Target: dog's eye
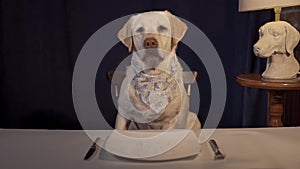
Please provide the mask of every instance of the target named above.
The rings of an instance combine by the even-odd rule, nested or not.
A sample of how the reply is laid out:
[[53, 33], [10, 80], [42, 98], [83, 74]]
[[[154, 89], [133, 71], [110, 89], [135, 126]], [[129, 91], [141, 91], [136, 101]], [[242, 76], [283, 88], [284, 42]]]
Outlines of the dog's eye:
[[273, 32], [273, 36], [276, 37], [280, 34], [276, 32]]
[[164, 32], [168, 30], [168, 28], [162, 25], [161, 24], [158, 28], [158, 32]]
[[140, 33], [144, 32], [144, 28], [143, 27], [139, 27], [136, 31], [136, 32]]

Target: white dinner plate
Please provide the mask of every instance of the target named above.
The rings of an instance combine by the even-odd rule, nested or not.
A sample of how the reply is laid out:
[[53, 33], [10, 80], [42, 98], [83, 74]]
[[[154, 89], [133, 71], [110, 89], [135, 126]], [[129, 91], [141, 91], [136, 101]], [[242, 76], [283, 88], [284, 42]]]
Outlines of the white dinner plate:
[[102, 147], [108, 152], [116, 156], [129, 159], [148, 161], [159, 161], [180, 159], [198, 155], [201, 151], [201, 145], [198, 141], [198, 138], [195, 133], [191, 130], [169, 130], [165, 131], [157, 130], [130, 130], [132, 131], [124, 130], [125, 131], [114, 130], [111, 134], [106, 140]]

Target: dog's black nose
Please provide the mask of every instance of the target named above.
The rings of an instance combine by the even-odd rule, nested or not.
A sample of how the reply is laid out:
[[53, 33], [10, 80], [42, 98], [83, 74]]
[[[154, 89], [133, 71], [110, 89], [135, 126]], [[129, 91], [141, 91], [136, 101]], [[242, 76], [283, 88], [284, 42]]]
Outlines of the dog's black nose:
[[158, 44], [156, 39], [154, 38], [149, 38], [145, 39], [144, 43], [144, 47], [145, 49], [152, 48], [157, 48]]

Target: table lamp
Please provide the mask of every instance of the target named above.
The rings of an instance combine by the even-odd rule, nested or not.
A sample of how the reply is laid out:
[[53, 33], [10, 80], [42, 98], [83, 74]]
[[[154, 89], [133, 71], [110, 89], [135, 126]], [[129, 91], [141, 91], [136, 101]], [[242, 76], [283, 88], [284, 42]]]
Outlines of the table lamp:
[[259, 39], [255, 45], [253, 46], [253, 50], [256, 56], [263, 58], [267, 58], [267, 63], [265, 71], [262, 73], [262, 77], [266, 80], [276, 80], [280, 79], [281, 80], [292, 79], [296, 78], [300, 68], [298, 62], [294, 56], [294, 49], [297, 45], [300, 39], [300, 33], [292, 25], [285, 21], [280, 21], [280, 15], [282, 7], [287, 7], [300, 5], [300, 0], [239, 0], [239, 12], [267, 9], [274, 9], [275, 15], [275, 22], [269, 22], [260, 27], [259, 32]]
[[280, 20], [280, 16], [281, 10], [283, 7], [287, 7], [300, 5], [300, 0], [239, 0], [239, 10], [240, 12], [251, 11], [267, 9], [274, 9], [275, 15], [275, 21], [279, 21]]

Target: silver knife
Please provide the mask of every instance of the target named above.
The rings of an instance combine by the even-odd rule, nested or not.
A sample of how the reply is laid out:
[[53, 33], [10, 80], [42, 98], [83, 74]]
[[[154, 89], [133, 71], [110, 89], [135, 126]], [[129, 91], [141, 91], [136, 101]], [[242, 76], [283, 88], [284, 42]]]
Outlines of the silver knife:
[[92, 155], [93, 156], [97, 149], [98, 148], [97, 143], [101, 138], [99, 137], [97, 137], [90, 148], [86, 154], [84, 158], [84, 160], [88, 160], [91, 159]]

